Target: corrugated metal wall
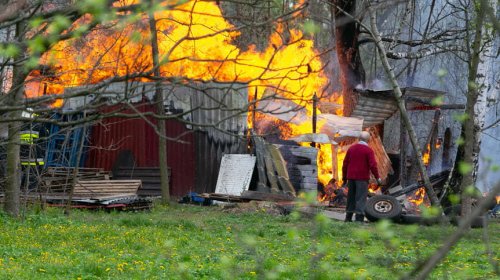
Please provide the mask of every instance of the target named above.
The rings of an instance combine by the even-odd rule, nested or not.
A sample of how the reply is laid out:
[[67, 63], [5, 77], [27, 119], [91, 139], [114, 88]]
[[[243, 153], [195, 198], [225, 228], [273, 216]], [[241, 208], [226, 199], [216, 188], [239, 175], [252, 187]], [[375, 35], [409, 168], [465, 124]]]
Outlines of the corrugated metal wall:
[[246, 85], [240, 84], [202, 84], [192, 91], [191, 103], [193, 108], [199, 108], [192, 113], [194, 123], [207, 126], [198, 126], [195, 136], [196, 156], [196, 175], [195, 190], [200, 193], [207, 192], [214, 192], [216, 185], [222, 157], [225, 154], [242, 154], [246, 153], [247, 142], [245, 137], [247, 112], [241, 110], [245, 110], [247, 104], [248, 93]]
[[[158, 167], [158, 136], [153, 128], [143, 118], [129, 119], [112, 117], [104, 119], [100, 123], [93, 126], [90, 141], [90, 147], [86, 166], [102, 168], [106, 170], [111, 170], [119, 153], [124, 150], [130, 150], [134, 157], [136, 167]], [[167, 145], [167, 152], [168, 164], [171, 169], [171, 187], [170, 191], [172, 196], [181, 196], [194, 189], [195, 165], [195, 149], [193, 133], [184, 126], [181, 122], [174, 120], [167, 120], [167, 136], [172, 138], [183, 135], [180, 139], [183, 143], [176, 141], [169, 141]], [[154, 106], [150, 104], [136, 104], [137, 111], [143, 112], [154, 111]], [[103, 108], [101, 112], [105, 113], [118, 110], [120, 105]], [[129, 109], [125, 109], [122, 113], [134, 113]], [[150, 118], [149, 121], [155, 124], [155, 120]]]
[[[215, 191], [220, 164], [223, 154], [228, 153], [246, 153], [246, 140], [244, 136], [246, 131], [248, 96], [247, 84], [199, 83], [200, 84], [179, 85], [167, 84], [162, 86], [166, 97], [166, 110], [171, 113], [186, 112], [182, 117], [188, 122], [192, 122], [192, 129], [187, 129], [185, 124], [175, 120], [167, 121], [167, 136], [174, 137], [185, 134], [180, 140], [187, 144], [169, 140], [167, 149], [169, 166], [171, 170], [171, 195], [184, 195], [189, 191], [195, 191], [201, 193]], [[158, 137], [152, 127], [143, 119], [130, 119], [110, 118], [104, 120], [93, 128], [93, 133], [91, 138], [92, 146], [87, 163], [88, 167], [101, 167], [110, 171], [119, 152], [125, 150], [130, 150], [134, 156], [137, 167], [158, 167]], [[156, 112], [156, 107], [146, 102], [134, 105], [141, 112]], [[142, 85], [143, 92], [137, 91], [146, 99], [151, 99], [153, 87], [149, 84]], [[112, 87], [117, 92], [126, 90], [125, 85], [119, 84]], [[102, 112], [110, 112], [119, 108], [115, 105], [106, 107]], [[129, 108], [125, 107], [124, 112], [133, 113]], [[151, 117], [150, 123], [157, 123]]]

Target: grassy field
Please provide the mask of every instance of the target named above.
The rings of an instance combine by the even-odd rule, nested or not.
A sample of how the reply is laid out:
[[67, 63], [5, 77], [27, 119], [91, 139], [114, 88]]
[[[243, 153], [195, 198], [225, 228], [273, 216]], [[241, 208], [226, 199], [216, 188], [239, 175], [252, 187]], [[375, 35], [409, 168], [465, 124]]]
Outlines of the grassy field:
[[[313, 217], [302, 217], [297, 213], [286, 216], [268, 214], [268, 208], [260, 206], [224, 210], [219, 207], [205, 207], [186, 205], [174, 205], [166, 208], [156, 207], [152, 212], [105, 212], [73, 211], [70, 216], [63, 215], [61, 209], [49, 209], [44, 212], [28, 214], [21, 220], [12, 219], [1, 213], [0, 248], [0, 279], [397, 279], [412, 269], [418, 261], [430, 253], [456, 229], [450, 226], [424, 226], [394, 225], [387, 223], [358, 225], [329, 220], [321, 216]], [[491, 279], [497, 277], [494, 273], [483, 240], [483, 229], [473, 229], [431, 275], [433, 279]], [[500, 242], [500, 225], [497, 221], [488, 227], [489, 240], [495, 261], [499, 262]]]

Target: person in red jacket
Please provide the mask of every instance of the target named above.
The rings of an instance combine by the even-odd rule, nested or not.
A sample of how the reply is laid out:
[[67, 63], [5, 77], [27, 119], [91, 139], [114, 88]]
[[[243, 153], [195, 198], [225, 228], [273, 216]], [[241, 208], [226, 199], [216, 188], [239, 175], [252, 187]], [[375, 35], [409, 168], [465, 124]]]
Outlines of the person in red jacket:
[[370, 138], [370, 134], [364, 130], [360, 135], [360, 141], [349, 148], [344, 159], [342, 169], [343, 174], [342, 179], [345, 185], [347, 181], [348, 190], [345, 222], [351, 222], [354, 213], [355, 215], [356, 213], [355, 220], [359, 222], [364, 222], [364, 213], [368, 192], [368, 182], [370, 178], [370, 172], [377, 178], [377, 182], [380, 186], [381, 182], [378, 171], [377, 164], [373, 150], [367, 144]]

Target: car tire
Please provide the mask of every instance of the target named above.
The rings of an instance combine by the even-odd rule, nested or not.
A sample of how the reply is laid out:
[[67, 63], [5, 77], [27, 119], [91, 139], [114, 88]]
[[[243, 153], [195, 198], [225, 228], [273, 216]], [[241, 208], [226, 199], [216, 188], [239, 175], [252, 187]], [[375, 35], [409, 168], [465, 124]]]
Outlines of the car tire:
[[377, 195], [368, 199], [365, 210], [365, 214], [368, 220], [374, 222], [372, 221], [377, 221], [381, 219], [385, 219], [398, 220], [401, 215], [402, 211], [402, 207], [398, 200], [392, 196], [384, 195]]

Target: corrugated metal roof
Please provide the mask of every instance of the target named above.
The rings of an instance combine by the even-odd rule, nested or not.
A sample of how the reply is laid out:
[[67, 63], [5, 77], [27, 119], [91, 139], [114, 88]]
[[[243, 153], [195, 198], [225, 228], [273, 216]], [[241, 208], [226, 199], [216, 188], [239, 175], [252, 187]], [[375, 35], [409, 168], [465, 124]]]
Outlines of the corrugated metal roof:
[[356, 117], [364, 119], [363, 127], [371, 127], [383, 123], [387, 119], [391, 117], [397, 110], [397, 106], [391, 91], [372, 91], [367, 90], [363, 91], [357, 91], [357, 102], [355, 107], [351, 114], [351, 117]]
[[[355, 107], [350, 116], [364, 119], [363, 128], [370, 127], [381, 124], [395, 113], [398, 109], [394, 95], [392, 90], [375, 91], [373, 90], [356, 90], [357, 98], [357, 102]], [[413, 106], [427, 104], [434, 98], [446, 93], [443, 92], [429, 89], [414, 87], [402, 88], [402, 90], [405, 98], [407, 98], [411, 104], [408, 106]]]

